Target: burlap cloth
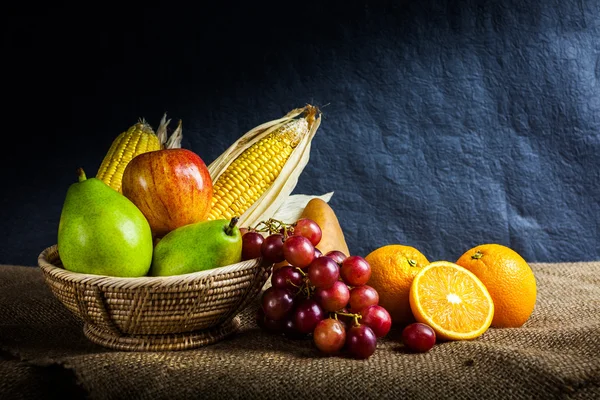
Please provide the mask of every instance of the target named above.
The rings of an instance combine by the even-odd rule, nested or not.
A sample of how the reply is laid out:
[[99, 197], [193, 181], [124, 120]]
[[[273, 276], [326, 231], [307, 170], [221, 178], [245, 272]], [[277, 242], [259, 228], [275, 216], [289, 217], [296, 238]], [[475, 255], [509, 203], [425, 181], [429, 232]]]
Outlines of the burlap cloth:
[[92, 344], [83, 336], [82, 324], [53, 297], [37, 268], [0, 266], [0, 399], [66, 397], [87, 397], [96, 399], [263, 398], [287, 399], [372, 398], [454, 398], [458, 399], [541, 398], [600, 399], [600, 262], [592, 263], [532, 264], [538, 283], [538, 301], [533, 315], [523, 327], [516, 329], [491, 329], [477, 340], [438, 344], [427, 354], [411, 354], [404, 351], [399, 338], [400, 332], [393, 329], [386, 339], [380, 339], [376, 353], [366, 361], [320, 355], [309, 340], [296, 341], [263, 333], [254, 325], [252, 308], [242, 314], [243, 326], [235, 336], [213, 345], [189, 351], [143, 353], [114, 351]]

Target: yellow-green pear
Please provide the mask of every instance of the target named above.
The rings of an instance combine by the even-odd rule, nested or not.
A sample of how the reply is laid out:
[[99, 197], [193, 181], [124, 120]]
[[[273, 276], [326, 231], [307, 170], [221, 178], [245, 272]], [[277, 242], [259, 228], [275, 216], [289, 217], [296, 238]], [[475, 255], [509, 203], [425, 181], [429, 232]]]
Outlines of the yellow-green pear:
[[150, 274], [157, 276], [179, 275], [216, 268], [236, 263], [241, 262], [242, 239], [240, 231], [236, 224], [239, 218], [234, 218], [230, 221], [224, 219], [198, 222], [180, 227], [170, 232], [159, 241], [154, 250], [153, 260]]
[[147, 275], [151, 265], [153, 246], [151, 230], [148, 222], [139, 209], [127, 198], [97, 178], [87, 179], [83, 170], [78, 168], [79, 181], [69, 187], [61, 213], [58, 231], [58, 252], [65, 270], [82, 273], [120, 277], [137, 277]]

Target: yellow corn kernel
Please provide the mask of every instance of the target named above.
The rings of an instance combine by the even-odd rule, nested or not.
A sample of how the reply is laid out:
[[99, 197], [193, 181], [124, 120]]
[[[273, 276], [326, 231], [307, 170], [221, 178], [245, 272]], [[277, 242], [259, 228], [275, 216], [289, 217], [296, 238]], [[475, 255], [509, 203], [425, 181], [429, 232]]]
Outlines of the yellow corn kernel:
[[158, 137], [147, 123], [142, 120], [129, 128], [128, 130], [122, 133], [114, 140], [99, 169], [96, 177], [101, 180], [114, 189], [121, 192], [122, 177], [127, 164], [136, 156], [143, 153], [160, 149], [161, 145]]
[[253, 205], [274, 182], [292, 153], [304, 135], [308, 134], [309, 126], [306, 118], [300, 118], [288, 122], [276, 130], [272, 132], [254, 144], [237, 157], [217, 179], [213, 184], [214, 192], [209, 220], [222, 219], [230, 219], [236, 216], [240, 216]]

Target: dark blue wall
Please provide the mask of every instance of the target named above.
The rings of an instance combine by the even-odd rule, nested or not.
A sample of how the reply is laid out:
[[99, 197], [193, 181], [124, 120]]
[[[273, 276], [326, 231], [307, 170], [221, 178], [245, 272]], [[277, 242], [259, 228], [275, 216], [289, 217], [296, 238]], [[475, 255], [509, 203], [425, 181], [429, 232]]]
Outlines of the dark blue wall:
[[39, 251], [56, 242], [56, 230], [65, 191], [75, 178], [74, 169], [81, 166], [93, 175], [115, 136], [143, 116], [156, 126], [164, 110], [184, 123], [184, 144], [209, 163], [248, 129], [306, 103], [323, 106], [323, 122], [313, 144], [310, 162], [301, 177], [295, 193], [320, 194], [335, 190], [331, 205], [336, 210], [353, 253], [364, 255], [383, 244], [402, 243], [417, 247], [430, 259], [456, 260], [466, 249], [483, 242], [496, 242], [512, 247], [530, 261], [600, 260], [600, 3], [591, 1], [516, 1], [308, 2], [295, 9], [251, 5], [194, 11], [163, 6], [116, 12], [108, 8], [90, 12], [81, 7], [12, 8], [4, 20], [4, 93], [10, 105], [5, 115], [0, 174], [2, 189], [0, 262], [34, 265]]

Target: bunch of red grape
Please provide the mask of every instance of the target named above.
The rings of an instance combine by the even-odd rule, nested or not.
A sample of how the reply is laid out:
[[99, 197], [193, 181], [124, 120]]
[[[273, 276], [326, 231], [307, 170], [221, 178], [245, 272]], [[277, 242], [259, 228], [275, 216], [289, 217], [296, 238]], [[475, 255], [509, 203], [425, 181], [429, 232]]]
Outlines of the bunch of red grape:
[[[261, 223], [265, 227], [251, 229], [243, 234], [242, 259], [262, 258], [268, 262], [275, 263], [288, 262], [283, 266], [274, 270], [271, 279], [272, 286], [263, 293], [257, 316], [257, 324], [268, 332], [282, 334], [291, 338], [305, 338], [311, 336], [317, 348], [325, 354], [336, 354], [344, 350], [353, 358], [366, 359], [373, 354], [377, 345], [377, 338], [385, 336], [390, 330], [392, 321], [388, 312], [378, 304], [379, 296], [375, 289], [366, 285], [371, 275], [371, 267], [365, 259], [359, 256], [347, 256], [336, 249], [323, 255], [316, 247], [321, 240], [322, 232], [318, 224], [309, 219], [303, 218], [292, 224], [286, 224], [272, 219]], [[261, 232], [269, 232], [265, 238]]]

